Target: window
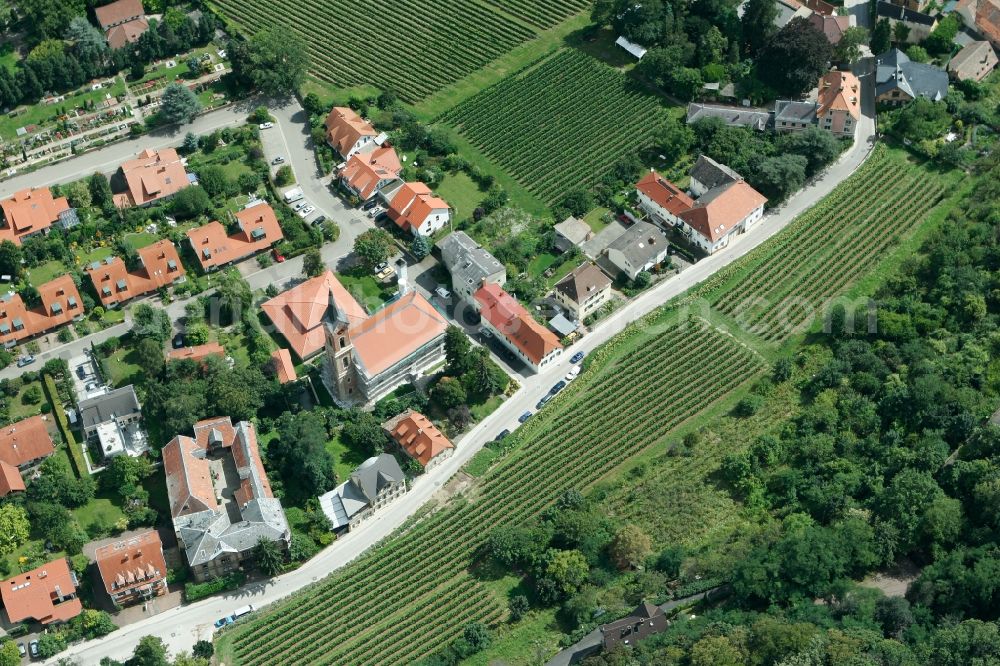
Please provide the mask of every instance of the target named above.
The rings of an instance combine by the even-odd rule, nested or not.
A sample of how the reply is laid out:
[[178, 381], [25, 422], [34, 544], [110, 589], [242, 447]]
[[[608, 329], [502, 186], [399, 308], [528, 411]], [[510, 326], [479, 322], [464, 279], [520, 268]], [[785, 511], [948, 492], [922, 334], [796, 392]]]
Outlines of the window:
[[342, 360], [342, 365], [345, 369], [349, 367], [349, 359], [345, 356]]
[[339, 338], [339, 345], [342, 350], [346, 345], [346, 340], [343, 336]]

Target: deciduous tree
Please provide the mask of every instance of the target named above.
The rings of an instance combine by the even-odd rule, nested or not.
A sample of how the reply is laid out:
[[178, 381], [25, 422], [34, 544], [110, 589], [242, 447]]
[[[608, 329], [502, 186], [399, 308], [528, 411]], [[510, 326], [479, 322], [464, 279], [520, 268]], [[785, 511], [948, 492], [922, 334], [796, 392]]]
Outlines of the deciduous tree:
[[185, 85], [175, 82], [167, 85], [163, 91], [159, 113], [160, 117], [167, 123], [172, 124], [190, 122], [201, 109], [201, 104], [194, 93]]
[[827, 63], [832, 59], [832, 47], [823, 32], [802, 18], [794, 18], [773, 36], [761, 51], [757, 63], [757, 74], [762, 80], [783, 95], [796, 96], [815, 86], [821, 74], [827, 71]]

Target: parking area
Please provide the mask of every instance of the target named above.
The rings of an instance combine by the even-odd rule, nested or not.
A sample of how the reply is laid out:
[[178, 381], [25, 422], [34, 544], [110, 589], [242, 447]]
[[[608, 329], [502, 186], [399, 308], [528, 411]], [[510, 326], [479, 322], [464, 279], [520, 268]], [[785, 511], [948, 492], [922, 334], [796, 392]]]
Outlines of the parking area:
[[79, 400], [90, 396], [99, 394], [105, 390], [96, 364], [88, 352], [71, 358], [68, 362], [74, 384], [74, 389]]

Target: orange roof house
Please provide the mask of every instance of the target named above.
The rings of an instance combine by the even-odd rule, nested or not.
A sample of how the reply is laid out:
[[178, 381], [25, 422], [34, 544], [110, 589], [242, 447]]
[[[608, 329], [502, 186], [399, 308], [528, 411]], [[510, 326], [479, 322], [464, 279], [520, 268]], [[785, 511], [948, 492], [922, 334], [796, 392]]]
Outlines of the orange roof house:
[[839, 44], [846, 30], [854, 25], [854, 16], [826, 15], [819, 13], [814, 13], [809, 16], [808, 20], [810, 24], [824, 34], [829, 42], [833, 45]]
[[292, 351], [302, 360], [308, 359], [323, 349], [325, 337], [323, 323], [328, 312], [332, 306], [349, 324], [358, 323], [366, 319], [368, 314], [329, 270], [322, 275], [310, 279], [263, 303], [261, 307], [277, 330], [285, 339]]
[[53, 454], [55, 450], [53, 442], [47, 428], [48, 417], [40, 414], [3, 427], [0, 431], [0, 462], [19, 469], [30, 465]]
[[271, 247], [283, 239], [283, 232], [272, 207], [264, 201], [235, 213], [239, 230], [228, 236], [225, 228], [220, 222], [215, 221], [189, 231], [187, 237], [204, 273], [254, 255]]
[[225, 350], [217, 341], [205, 344], [168, 351], [167, 360], [186, 360], [201, 361], [211, 356], [225, 357]]
[[369, 152], [353, 154], [339, 174], [343, 186], [363, 200], [367, 200], [388, 184], [397, 178], [402, 168], [400, 160], [394, 149], [388, 145]]
[[351, 158], [355, 153], [366, 147], [373, 145], [378, 132], [367, 121], [363, 119], [352, 109], [348, 107], [334, 107], [328, 115], [325, 122], [327, 142], [332, 147], [346, 160]]
[[439, 197], [435, 196], [428, 186], [421, 182], [410, 182], [402, 184], [393, 194], [386, 213], [400, 228], [413, 234], [427, 236], [434, 233], [445, 226], [450, 218], [449, 204]]
[[661, 224], [677, 224], [681, 213], [689, 209], [694, 205], [694, 201], [682, 190], [652, 169], [636, 184], [636, 188], [640, 205]]
[[96, 564], [106, 591], [114, 602], [120, 605], [167, 594], [167, 567], [163, 552], [161, 539], [154, 529], [135, 536], [99, 547], [95, 553]]
[[818, 95], [817, 122], [821, 128], [838, 135], [853, 135], [856, 126], [861, 114], [860, 109], [861, 85], [859, 80], [854, 74], [844, 71], [829, 71], [819, 80]]
[[370, 377], [385, 372], [422, 348], [443, 337], [448, 325], [443, 316], [418, 292], [411, 290], [387, 306], [377, 311], [365, 320], [350, 327], [349, 332], [356, 359], [366, 375]]
[[9, 348], [18, 342], [44, 333], [83, 316], [84, 310], [77, 287], [69, 275], [64, 275], [37, 287], [41, 303], [32, 309], [28, 309], [21, 296], [11, 291], [0, 297], [0, 343]]
[[272, 367], [279, 384], [286, 384], [296, 380], [297, 375], [290, 353], [287, 349], [279, 349], [272, 353], [271, 358]]
[[136, 269], [129, 271], [121, 257], [108, 257], [104, 261], [91, 263], [86, 270], [103, 307], [110, 307], [158, 290], [183, 280], [185, 271], [175, 247], [171, 241], [164, 239], [137, 251], [140, 263]]
[[0, 240], [10, 240], [19, 246], [25, 238], [45, 232], [63, 216], [71, 213], [72, 209], [65, 197], [53, 198], [49, 187], [34, 189], [25, 189], [14, 193], [11, 197], [0, 202], [0, 212], [2, 216], [0, 231]]
[[695, 206], [680, 215], [688, 231], [693, 231], [691, 238], [709, 253], [727, 245], [730, 233], [736, 230], [744, 229], [762, 216], [766, 198], [751, 187], [743, 179], [710, 190], [699, 198]]
[[10, 622], [17, 623], [26, 620], [34, 620], [44, 625], [67, 621], [80, 614], [83, 610], [81, 602], [75, 593], [78, 583], [75, 573], [71, 572], [67, 558], [59, 558], [30, 571], [19, 574], [0, 583], [0, 597]]
[[128, 44], [136, 42], [141, 34], [147, 30], [149, 26], [146, 20], [141, 0], [118, 0], [109, 4], [95, 8], [95, 14], [109, 44], [112, 49], [118, 49]]
[[27, 489], [17, 467], [0, 460], [0, 497], [3, 497], [13, 492], [22, 492]]
[[386, 422], [383, 427], [387, 433], [407, 455], [416, 460], [425, 468], [451, 454], [454, 449], [453, 445], [433, 424], [426, 416], [413, 410], [408, 410]]
[[487, 282], [475, 292], [474, 297], [483, 320], [508, 346], [536, 371], [559, 355], [563, 349], [558, 338], [553, 333], [533, 319], [524, 307], [498, 285]]
[[165, 148], [158, 151], [147, 149], [139, 153], [137, 157], [122, 164], [116, 175], [124, 181], [125, 191], [115, 194], [113, 198], [116, 205], [120, 207], [133, 206], [145, 206], [157, 201], [171, 196], [196, 181], [187, 174], [183, 162], [174, 148]]

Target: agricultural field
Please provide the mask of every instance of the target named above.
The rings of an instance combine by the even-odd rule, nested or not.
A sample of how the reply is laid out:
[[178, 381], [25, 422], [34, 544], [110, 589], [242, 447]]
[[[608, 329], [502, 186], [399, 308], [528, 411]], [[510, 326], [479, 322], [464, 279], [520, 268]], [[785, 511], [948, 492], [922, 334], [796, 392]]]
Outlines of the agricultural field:
[[[483, 474], [474, 502], [458, 502], [425, 518], [422, 524], [295, 598], [222, 636], [219, 657], [240, 665], [283, 663], [357, 664], [410, 663], [445, 646], [471, 620], [494, 623], [503, 617], [505, 603], [468, 572], [473, 556], [492, 527], [518, 522], [537, 514], [567, 489], [586, 487], [633, 456], [664, 440], [679, 425], [710, 407], [763, 370], [763, 360], [739, 342], [700, 321], [662, 325], [648, 330], [633, 329], [595, 354], [592, 359], [601, 369], [586, 374], [562, 393], [549, 412], [543, 412], [511, 437], [521, 444]], [[622, 424], [616, 437], [608, 438], [608, 423]], [[629, 342], [642, 337], [641, 354]], [[652, 417], [647, 407], [651, 404], [660, 405]]]
[[491, 160], [504, 169], [535, 196], [549, 204], [557, 201], [571, 188], [596, 182], [620, 157], [650, 145], [653, 135], [669, 113], [658, 97], [639, 90], [627, 76], [574, 49], [559, 51], [457, 105], [439, 118], [453, 127]]
[[754, 252], [723, 280], [715, 280], [721, 286], [707, 296], [712, 306], [767, 342], [778, 343], [807, 330], [828, 310], [828, 305], [845, 292], [851, 283], [867, 275], [905, 237], [919, 227], [935, 207], [951, 190], [949, 176], [932, 174], [924, 167], [911, 163], [902, 151], [893, 151], [880, 145], [862, 168], [821, 202], [797, 219], [789, 229]]
[[246, 31], [254, 31], [271, 24], [275, 16], [307, 42], [312, 60], [312, 75], [324, 83], [341, 88], [373, 85], [381, 89], [395, 90], [404, 101], [415, 102], [469, 75], [519, 45], [535, 38], [539, 30], [587, 7], [585, 0], [450, 0], [432, 3], [409, 0], [387, 3], [374, 0], [331, 0], [322, 4], [317, 0], [290, 3], [283, 0], [216, 0], [216, 4], [224, 15]]

